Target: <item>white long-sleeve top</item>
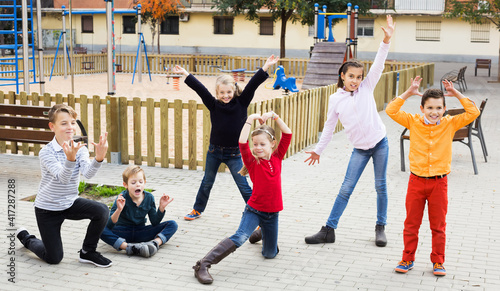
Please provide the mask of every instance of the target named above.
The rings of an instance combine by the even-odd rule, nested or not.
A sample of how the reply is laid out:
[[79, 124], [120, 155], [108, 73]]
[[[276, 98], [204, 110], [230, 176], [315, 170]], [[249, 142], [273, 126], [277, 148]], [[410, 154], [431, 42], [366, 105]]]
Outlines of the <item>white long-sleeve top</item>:
[[386, 129], [377, 110], [373, 92], [380, 78], [384, 68], [384, 64], [389, 50], [390, 44], [381, 43], [379, 49], [369, 72], [356, 91], [350, 92], [340, 88], [335, 93], [330, 96], [328, 108], [327, 120], [324, 126], [320, 140], [313, 151], [320, 156], [332, 138], [338, 119], [342, 124], [346, 134], [352, 145], [357, 149], [366, 150], [373, 148], [376, 144], [386, 136]]
[[39, 153], [42, 178], [41, 177], [40, 186], [35, 201], [35, 207], [52, 211], [61, 211], [69, 208], [78, 197], [78, 188], [80, 173], [88, 179], [92, 178], [97, 172], [102, 165], [94, 159], [90, 162], [88, 149], [85, 147], [80, 148], [76, 155], [76, 161], [68, 161], [63, 149], [55, 138], [44, 147]]

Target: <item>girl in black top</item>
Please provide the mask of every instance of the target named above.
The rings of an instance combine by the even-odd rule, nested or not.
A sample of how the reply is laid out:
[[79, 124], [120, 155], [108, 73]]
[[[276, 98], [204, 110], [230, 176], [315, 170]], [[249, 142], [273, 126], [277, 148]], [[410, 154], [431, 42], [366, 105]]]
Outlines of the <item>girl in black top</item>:
[[216, 94], [215, 98], [193, 75], [188, 73], [184, 68], [177, 66], [173, 69], [173, 73], [186, 75], [185, 83], [198, 94], [209, 111], [212, 125], [210, 139], [210, 143], [206, 158], [205, 174], [196, 197], [192, 211], [184, 217], [187, 220], [193, 220], [200, 217], [206, 206], [209, 198], [210, 192], [216, 177], [217, 171], [221, 163], [225, 163], [228, 167], [236, 183], [245, 202], [250, 198], [252, 191], [247, 181], [246, 177], [241, 176], [238, 172], [243, 167], [238, 142], [239, 135], [247, 117], [247, 109], [253, 98], [255, 91], [269, 76], [266, 71], [272, 66], [278, 62], [279, 58], [272, 55], [267, 60], [263, 67], [258, 70], [248, 83], [243, 90], [236, 84], [231, 76], [227, 75], [219, 76], [216, 81]]

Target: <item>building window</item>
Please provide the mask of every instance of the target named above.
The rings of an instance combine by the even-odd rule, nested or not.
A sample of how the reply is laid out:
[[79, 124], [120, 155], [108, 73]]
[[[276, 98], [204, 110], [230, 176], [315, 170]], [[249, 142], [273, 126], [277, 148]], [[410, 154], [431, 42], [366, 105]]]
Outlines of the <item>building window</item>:
[[374, 20], [372, 19], [368, 19], [364, 20], [358, 20], [358, 24], [357, 33], [358, 36], [366, 36], [373, 37], [374, 35]]
[[82, 15], [81, 17], [82, 29], [82, 33], [93, 33], [93, 16], [91, 15]]
[[471, 42], [474, 43], [489, 43], [490, 33], [490, 27], [489, 23], [478, 24], [474, 23], [472, 24], [471, 25]]
[[232, 17], [225, 17], [217, 16], [213, 18], [214, 20], [214, 34], [233, 34], [233, 24], [234, 18]]
[[163, 34], [171, 34], [178, 35], [179, 33], [179, 16], [175, 15], [177, 16], [170, 16], [166, 17], [164, 21], [161, 24], [161, 29], [160, 33]]
[[416, 21], [416, 41], [440, 41], [441, 21]]
[[135, 34], [136, 32], [136, 21], [137, 21], [135, 16], [123, 16], [123, 33], [126, 34]]
[[261, 17], [260, 20], [260, 35], [273, 35], [273, 22], [271, 17]]

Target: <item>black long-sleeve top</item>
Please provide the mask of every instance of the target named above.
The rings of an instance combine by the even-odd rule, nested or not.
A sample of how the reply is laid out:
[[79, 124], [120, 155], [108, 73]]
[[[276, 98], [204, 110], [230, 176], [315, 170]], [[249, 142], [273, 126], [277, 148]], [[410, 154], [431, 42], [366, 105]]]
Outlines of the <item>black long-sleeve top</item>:
[[259, 85], [263, 83], [267, 79], [269, 75], [261, 69], [259, 69], [244, 88], [241, 95], [237, 97], [233, 97], [229, 103], [224, 103], [218, 100], [208, 91], [206, 87], [191, 74], [185, 79], [185, 83], [200, 96], [204, 104], [210, 112], [211, 121], [212, 125], [210, 139], [211, 144], [223, 147], [238, 147], [239, 136], [242, 128], [247, 118], [247, 109], [254, 96], [255, 92]]

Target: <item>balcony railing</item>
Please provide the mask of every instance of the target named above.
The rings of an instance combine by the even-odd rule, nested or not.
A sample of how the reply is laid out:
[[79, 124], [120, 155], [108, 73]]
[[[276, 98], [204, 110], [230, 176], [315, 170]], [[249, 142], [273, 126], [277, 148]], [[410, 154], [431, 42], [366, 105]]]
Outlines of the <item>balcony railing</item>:
[[395, 0], [395, 8], [396, 12], [399, 11], [424, 11], [443, 12], [445, 8], [445, 0]]
[[213, 6], [214, 2], [213, 0], [194, 0], [186, 1], [188, 0], [183, 0], [181, 1], [186, 8], [210, 8]]

